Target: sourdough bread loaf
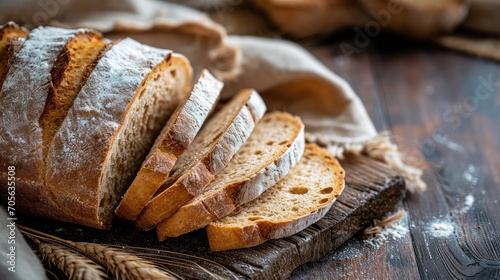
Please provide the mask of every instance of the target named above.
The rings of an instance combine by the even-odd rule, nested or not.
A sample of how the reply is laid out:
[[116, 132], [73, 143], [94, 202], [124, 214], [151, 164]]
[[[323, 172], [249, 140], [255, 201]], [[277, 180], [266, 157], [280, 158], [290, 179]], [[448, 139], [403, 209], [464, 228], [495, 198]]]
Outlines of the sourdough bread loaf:
[[319, 220], [325, 215], [344, 188], [344, 172], [337, 161], [323, 149], [313, 144], [308, 144], [305, 149], [303, 157], [287, 176], [256, 199], [242, 206], [230, 215], [209, 224], [206, 228], [210, 249], [216, 251], [251, 247], [262, 243], [267, 240], [287, 237], [300, 231]]
[[302, 156], [304, 149], [304, 125], [299, 118], [283, 112], [274, 112], [264, 116], [245, 143], [222, 171], [217, 174], [214, 180], [203, 193], [179, 209], [175, 214], [158, 224], [157, 229], [158, 238], [161, 242], [167, 237], [175, 237], [203, 227], [214, 221], [222, 218], [228, 215], [238, 207], [256, 198], [284, 177], [295, 165]]
[[242, 90], [233, 97], [205, 126], [189, 148], [179, 159], [174, 167], [172, 175], [165, 181], [152, 199], [147, 205], [136, 220], [136, 225], [139, 229], [148, 230], [154, 228], [159, 222], [168, 217], [203, 191], [213, 179], [215, 174], [222, 170], [247, 139], [257, 123], [262, 117], [266, 109], [265, 105], [259, 94], [252, 90]]
[[218, 98], [223, 84], [212, 76], [207, 70], [203, 70], [199, 76], [190, 95], [182, 103], [176, 110], [156, 140], [146, 159], [143, 163], [133, 182], [125, 194], [115, 212], [116, 216], [121, 219], [134, 221], [158, 189], [168, 176], [178, 157], [182, 155], [192, 142]]

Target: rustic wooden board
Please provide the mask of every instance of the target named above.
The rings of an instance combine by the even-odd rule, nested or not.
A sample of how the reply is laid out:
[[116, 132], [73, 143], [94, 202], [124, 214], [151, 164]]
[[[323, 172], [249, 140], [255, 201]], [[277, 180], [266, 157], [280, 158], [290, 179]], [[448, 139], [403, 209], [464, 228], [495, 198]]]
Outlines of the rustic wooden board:
[[[117, 223], [111, 231], [106, 231], [77, 226], [69, 224], [25, 217], [18, 220], [21, 224], [68, 240], [117, 245], [148, 259], [154, 258], [156, 263], [160, 263], [173, 272], [189, 279], [208, 279], [215, 278], [240, 279], [244, 278], [259, 279], [285, 279], [299, 266], [307, 262], [317, 260], [336, 249], [375, 219], [385, 216], [405, 195], [404, 178], [385, 165], [365, 157], [360, 157], [340, 162], [346, 171], [346, 188], [329, 212], [323, 219], [301, 232], [288, 238], [269, 241], [253, 248], [220, 252], [210, 252], [204, 230], [199, 230], [178, 238], [172, 238], [162, 243], [158, 242], [154, 231], [146, 232], [136, 231], [131, 223]], [[142, 248], [129, 248], [133, 246]]]

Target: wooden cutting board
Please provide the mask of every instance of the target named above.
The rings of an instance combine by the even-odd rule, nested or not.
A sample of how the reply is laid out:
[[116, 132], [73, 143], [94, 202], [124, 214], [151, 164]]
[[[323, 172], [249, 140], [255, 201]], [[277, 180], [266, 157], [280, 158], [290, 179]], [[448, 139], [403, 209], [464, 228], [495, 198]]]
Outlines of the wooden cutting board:
[[100, 230], [64, 223], [24, 217], [17, 220], [23, 225], [68, 240], [114, 245], [145, 258], [187, 279], [283, 279], [288, 277], [295, 268], [306, 262], [317, 260], [337, 248], [359, 231], [369, 225], [374, 219], [384, 217], [405, 195], [404, 178], [386, 165], [365, 157], [357, 157], [340, 162], [346, 172], [346, 187], [329, 212], [322, 220], [302, 231], [288, 238], [269, 241], [253, 248], [220, 252], [210, 252], [204, 230], [199, 230], [181, 237], [168, 239], [162, 243], [158, 242], [154, 231], [142, 232], [135, 229], [131, 223], [116, 223], [111, 231]]

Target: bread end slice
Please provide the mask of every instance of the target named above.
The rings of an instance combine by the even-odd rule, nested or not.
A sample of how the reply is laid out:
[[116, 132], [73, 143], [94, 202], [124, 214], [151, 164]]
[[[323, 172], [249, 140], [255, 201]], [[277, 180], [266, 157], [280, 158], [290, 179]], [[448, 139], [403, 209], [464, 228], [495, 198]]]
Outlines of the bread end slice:
[[183, 101], [170, 118], [155, 142], [140, 170], [115, 211], [116, 216], [121, 219], [134, 221], [160, 186], [167, 178], [178, 157], [183, 154], [195, 137], [209, 113], [218, 99], [223, 84], [212, 76], [207, 70], [203, 70], [199, 76], [190, 95]]
[[158, 224], [157, 229], [158, 238], [161, 242], [167, 237], [175, 237], [203, 227], [213, 221], [224, 217], [228, 215], [240, 206], [256, 198], [288, 174], [302, 156], [304, 149], [304, 125], [299, 118], [283, 112], [275, 112], [265, 115], [256, 127], [248, 139], [225, 168], [217, 174], [214, 180], [201, 195], [189, 203], [180, 208], [175, 214]]
[[314, 144], [308, 144], [305, 149], [303, 157], [287, 176], [256, 199], [243, 206], [227, 217], [211, 223], [206, 228], [210, 249], [214, 251], [218, 251], [251, 247], [258, 245], [270, 239], [277, 239], [292, 235], [302, 230], [321, 219], [329, 210], [331, 206], [344, 188], [344, 171], [336, 160], [323, 149]]

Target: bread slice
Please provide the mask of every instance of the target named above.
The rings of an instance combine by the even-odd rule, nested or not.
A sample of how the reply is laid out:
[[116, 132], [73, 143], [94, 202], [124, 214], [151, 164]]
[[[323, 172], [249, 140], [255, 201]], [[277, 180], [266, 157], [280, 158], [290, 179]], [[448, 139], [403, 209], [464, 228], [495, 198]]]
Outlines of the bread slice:
[[139, 229], [148, 230], [164, 219], [167, 218], [197, 195], [201, 193], [213, 179], [215, 174], [222, 170], [247, 139], [257, 123], [262, 117], [266, 109], [265, 104], [257, 92], [247, 89], [240, 92], [229, 101], [208, 123], [202, 130], [188, 150], [179, 159], [174, 167], [172, 175], [164, 182], [153, 198], [146, 206], [136, 221], [136, 225]]
[[213, 222], [206, 227], [210, 249], [216, 251], [251, 247], [262, 243], [269, 239], [283, 238], [295, 234], [321, 219], [329, 210], [331, 206], [344, 188], [344, 172], [338, 162], [324, 150], [314, 144], [308, 144], [305, 149], [303, 157], [287, 176], [256, 199], [244, 205], [230, 215], [220, 220]]
[[128, 189], [115, 212], [117, 217], [126, 220], [135, 220], [145, 206], [168, 176], [178, 157], [183, 154], [195, 137], [218, 98], [223, 85], [223, 83], [214, 78], [207, 70], [203, 70], [197, 80], [189, 97], [182, 102], [168, 122], [155, 142], [146, 159], [143, 163], [132, 184]]
[[[46, 102], [56, 92], [62, 87], [55, 80], [60, 79], [65, 80], [65, 85], [76, 86], [82, 81], [75, 78], [68, 79], [64, 78], [68, 73], [67, 69], [79, 68], [72, 76], [81, 76], [86, 70], [86, 63], [70, 61], [66, 63], [66, 67], [57, 71], [53, 71], [68, 51], [71, 56], [77, 53], [68, 50], [91, 36], [102, 42], [101, 34], [85, 29], [72, 30], [48, 27], [41, 27], [33, 30], [28, 36], [17, 54], [12, 59], [12, 63], [1, 90], [0, 99], [0, 105], [3, 109], [0, 113], [0, 148], [2, 152], [0, 156], [0, 177], [7, 177], [7, 166], [15, 166], [17, 179], [16, 203], [20, 212], [42, 215], [46, 212], [57, 211], [57, 203], [51, 200], [52, 196], [44, 186], [45, 178], [45, 149], [43, 141], [44, 132], [43, 118]], [[85, 44], [78, 52], [91, 53], [98, 52]]]
[[99, 228], [106, 228], [110, 227], [117, 204], [139, 169], [157, 136], [179, 103], [188, 93], [192, 72], [189, 62], [181, 55], [143, 45], [131, 39], [124, 39], [111, 46], [103, 55], [90, 75], [74, 102], [49, 148], [47, 160], [46, 186], [65, 214], [64, 220]]
[[158, 224], [157, 229], [158, 238], [161, 242], [167, 237], [175, 237], [203, 227], [215, 220], [220, 219], [228, 215], [238, 207], [256, 198], [284, 177], [295, 165], [300, 159], [304, 150], [304, 125], [299, 118], [283, 112], [274, 112], [264, 116], [257, 125], [248, 139], [225, 168], [217, 174], [213, 182], [209, 185], [204, 193], [179, 209], [175, 214]]
[[27, 29], [21, 27], [13, 22], [9, 22], [4, 25], [0, 25], [0, 90], [2, 86], [13, 59], [21, 47], [24, 42], [25, 38], [29, 32]]

